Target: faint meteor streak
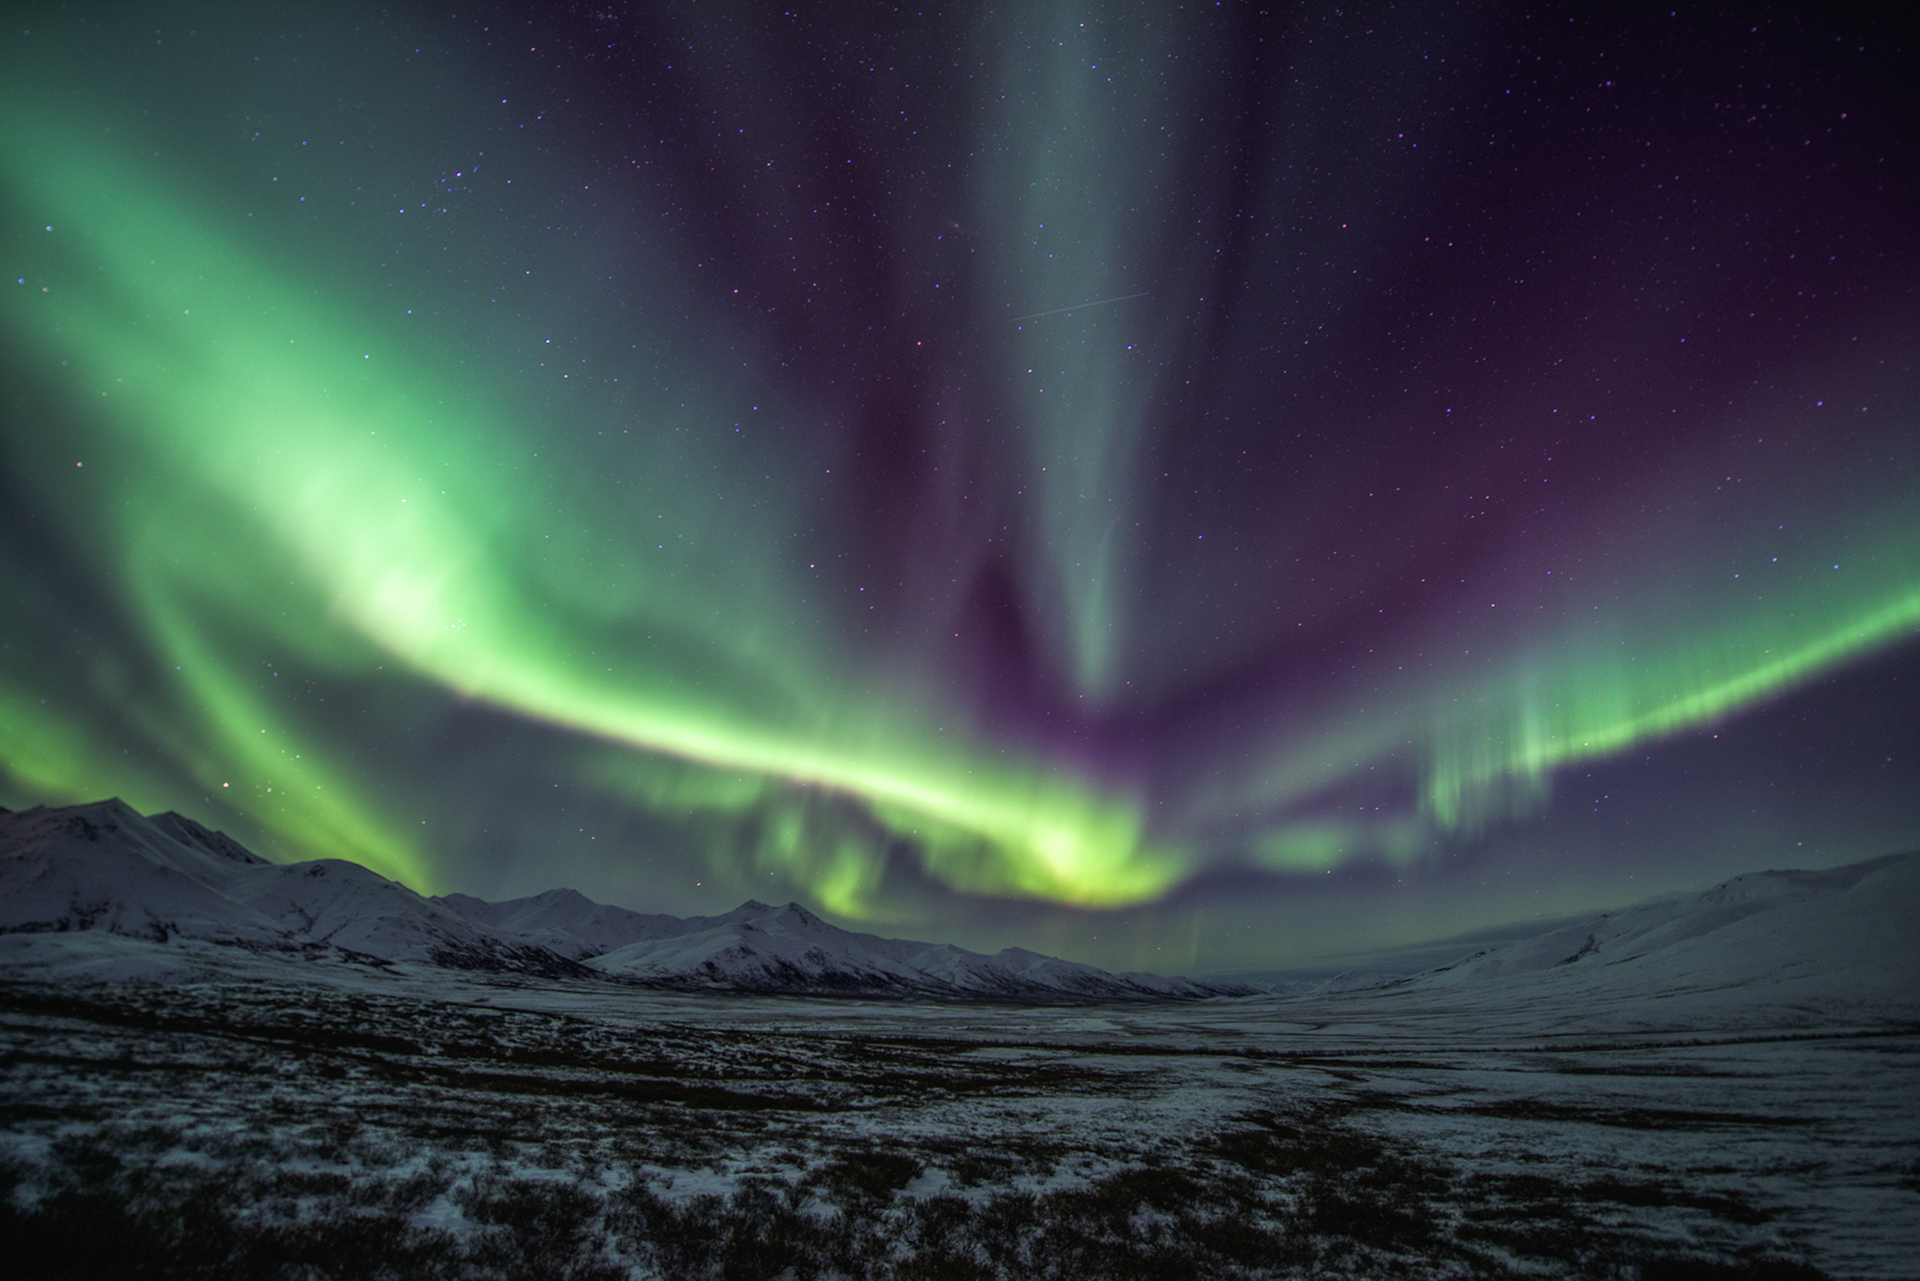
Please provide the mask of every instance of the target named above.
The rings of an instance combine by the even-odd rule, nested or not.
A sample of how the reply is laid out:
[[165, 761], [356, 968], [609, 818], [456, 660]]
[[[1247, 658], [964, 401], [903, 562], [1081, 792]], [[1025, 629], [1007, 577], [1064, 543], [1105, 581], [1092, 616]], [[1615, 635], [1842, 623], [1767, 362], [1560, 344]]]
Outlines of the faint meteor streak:
[[1012, 318], [1007, 323], [1011, 323], [1048, 316], [1140, 297], [1148, 296], [1148, 290], [1142, 292], [1099, 300]]

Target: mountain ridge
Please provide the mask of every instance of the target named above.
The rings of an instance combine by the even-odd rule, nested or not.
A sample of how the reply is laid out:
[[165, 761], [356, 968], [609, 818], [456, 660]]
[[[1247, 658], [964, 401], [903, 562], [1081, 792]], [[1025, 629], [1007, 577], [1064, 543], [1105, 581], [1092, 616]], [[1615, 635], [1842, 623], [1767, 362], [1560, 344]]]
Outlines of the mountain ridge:
[[1273, 994], [1282, 1001], [1338, 1001], [1349, 1014], [1389, 1017], [1400, 1011], [1481, 1010], [1494, 1019], [1513, 1009], [1551, 1010], [1556, 1023], [1589, 1031], [1603, 1027], [1714, 1026], [1766, 1010], [1783, 1025], [1815, 1025], [1847, 1010], [1868, 1021], [1920, 1021], [1920, 856], [1918, 850], [1821, 870], [1783, 869], [1740, 874], [1698, 893], [1674, 895], [1560, 924], [1535, 936], [1474, 950], [1445, 965], [1400, 975], [1350, 973]]
[[1920, 851], [1814, 871], [1790, 869], [1745, 873], [1706, 889], [1558, 922], [1538, 934], [1478, 948], [1413, 974], [1352, 970], [1319, 982], [1256, 987], [1228, 979], [1199, 980], [1107, 971], [1014, 947], [987, 956], [955, 946], [845, 931], [798, 905], [748, 901], [721, 915], [681, 918], [600, 904], [569, 888], [497, 903], [462, 894], [426, 897], [344, 859], [272, 864], [225, 835], [174, 812], [145, 817], [115, 798], [89, 805], [0, 812], [0, 974], [31, 969], [134, 978], [185, 972], [213, 973], [236, 952], [296, 959], [329, 957], [361, 965], [613, 982], [669, 990], [1059, 1003], [1261, 996], [1273, 1000], [1543, 1000], [1586, 1009], [1652, 1001], [1669, 1008], [1735, 998], [1811, 1009], [1825, 1002], [1920, 1008]]
[[[596, 902], [569, 888], [494, 904], [465, 894], [427, 897], [345, 859], [271, 864], [226, 835], [173, 812], [144, 817], [118, 797], [85, 805], [0, 812], [0, 936], [99, 934], [159, 947], [184, 940], [272, 955], [329, 955], [375, 965], [414, 964], [459, 971], [593, 979], [683, 990], [1010, 1000], [1028, 1002], [1194, 999], [1253, 994], [1243, 985], [1107, 971], [1014, 948], [988, 956], [957, 947], [846, 931], [793, 902], [779, 907], [750, 900], [722, 916], [685, 918], [642, 913]], [[138, 965], [115, 943], [114, 973]]]

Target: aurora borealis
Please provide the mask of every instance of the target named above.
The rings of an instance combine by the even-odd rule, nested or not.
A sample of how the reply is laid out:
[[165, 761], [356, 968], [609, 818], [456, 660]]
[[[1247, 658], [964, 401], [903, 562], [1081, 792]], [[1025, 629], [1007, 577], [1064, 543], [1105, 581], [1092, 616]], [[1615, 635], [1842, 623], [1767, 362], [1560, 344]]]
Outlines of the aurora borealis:
[[1916, 174], [1898, 31], [1666, 12], [1603, 28], [1572, 12], [1050, 5], [886, 16], [685, 4], [542, 14], [495, 6], [425, 19], [337, 5], [245, 16], [207, 7], [142, 18], [48, 7], [5, 30], [0, 125], [5, 410], [0, 441], [0, 804], [123, 798], [218, 824], [276, 858], [347, 856], [422, 889], [503, 897], [563, 884], [649, 911], [722, 911], [749, 894], [980, 942], [1028, 942], [1109, 965], [1249, 966], [1620, 900], [1753, 867], [1859, 859], [1920, 843], [1920, 530]]

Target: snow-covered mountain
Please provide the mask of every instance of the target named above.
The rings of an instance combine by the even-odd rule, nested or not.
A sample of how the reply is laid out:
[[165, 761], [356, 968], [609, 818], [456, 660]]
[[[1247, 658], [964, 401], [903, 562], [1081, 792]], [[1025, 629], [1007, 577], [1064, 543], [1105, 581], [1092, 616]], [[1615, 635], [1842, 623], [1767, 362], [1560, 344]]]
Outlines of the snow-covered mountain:
[[1529, 938], [1474, 952], [1449, 965], [1397, 979], [1371, 974], [1361, 981], [1320, 985], [1309, 997], [1346, 990], [1352, 998], [1397, 1004], [1537, 1005], [1596, 1017], [1599, 1011], [1638, 1010], [1641, 1016], [1699, 1019], [1717, 1007], [1766, 1005], [1782, 1011], [1830, 1012], [1839, 1007], [1920, 1012], [1920, 854], [1910, 852], [1819, 871], [1763, 871], [1739, 876], [1700, 893], [1672, 897], [1600, 915]]
[[43, 934], [91, 930], [161, 944], [183, 939], [242, 947], [257, 952], [293, 952], [319, 947], [367, 960], [421, 962], [453, 968], [551, 974], [577, 971], [570, 959], [478, 922], [349, 861], [331, 859], [291, 865], [273, 865], [226, 837], [172, 811], [146, 818], [117, 798], [81, 806], [0, 813], [0, 933]]
[[[1251, 993], [1251, 988], [1134, 973], [1120, 975], [1012, 947], [988, 956], [949, 945], [892, 939], [839, 929], [792, 902], [782, 908], [750, 901], [722, 916], [698, 918], [644, 917], [628, 912], [620, 923], [632, 932], [618, 945], [591, 957], [585, 964], [605, 974], [660, 985], [763, 991], [836, 992], [885, 992], [944, 997], [1084, 999], [1194, 998]], [[573, 908], [610, 938], [609, 919], [586, 911], [610, 912], [575, 894]], [[541, 919], [553, 937], [573, 938], [588, 932], [544, 914]], [[487, 905], [490, 918], [519, 904]]]
[[[38, 938], [94, 959], [83, 971], [127, 975], [171, 973], [192, 944], [202, 971], [230, 951], [608, 980], [679, 989], [1055, 1001], [1092, 1001], [1249, 995], [1256, 990], [1238, 984], [1109, 972], [1015, 948], [993, 954], [843, 930], [798, 907], [749, 902], [722, 916], [686, 918], [631, 912], [564, 889], [498, 904], [459, 894], [430, 899], [348, 861], [270, 864], [226, 836], [175, 813], [143, 817], [118, 799], [87, 805], [0, 814], [0, 971], [15, 965]], [[1709, 890], [1603, 914], [1406, 978], [1352, 973], [1297, 994], [1397, 1001], [1412, 996], [1480, 1003], [1540, 1000], [1570, 1009], [1655, 1000], [1669, 1008], [1728, 999], [1805, 1005], [1832, 1002], [1920, 1002], [1920, 853], [1821, 871], [1771, 871], [1739, 876]]]
[[1494, 977], [1549, 971], [1607, 977], [1611, 982], [1632, 984], [1636, 972], [1660, 973], [1662, 984], [1784, 982], [1803, 974], [1862, 968], [1912, 984], [1920, 979], [1920, 854], [1906, 853], [1820, 871], [1767, 871], [1741, 875], [1699, 894], [1668, 899], [1606, 914], [1527, 940], [1476, 953], [1423, 977], [1430, 984], [1472, 983]]
[[173, 812], [146, 817], [117, 799], [66, 808], [0, 812], [0, 935], [86, 935], [86, 944], [102, 955], [100, 973], [169, 973], [167, 964], [139, 966], [138, 955], [185, 940], [264, 953], [316, 953], [374, 962], [406, 962], [454, 969], [588, 977], [686, 989], [1044, 1000], [1187, 999], [1251, 993], [1243, 986], [1104, 971], [1014, 948], [989, 956], [946, 945], [887, 939], [838, 929], [793, 903], [781, 908], [752, 901], [722, 916], [684, 919], [600, 905], [569, 889], [498, 904], [459, 894], [431, 899], [343, 859], [277, 866], [252, 854], [230, 838]]
[[575, 960], [599, 956], [643, 937], [668, 937], [687, 922], [669, 915], [648, 915], [594, 902], [572, 889], [555, 889], [531, 897], [496, 903], [461, 894], [450, 894], [434, 900], [469, 918]]

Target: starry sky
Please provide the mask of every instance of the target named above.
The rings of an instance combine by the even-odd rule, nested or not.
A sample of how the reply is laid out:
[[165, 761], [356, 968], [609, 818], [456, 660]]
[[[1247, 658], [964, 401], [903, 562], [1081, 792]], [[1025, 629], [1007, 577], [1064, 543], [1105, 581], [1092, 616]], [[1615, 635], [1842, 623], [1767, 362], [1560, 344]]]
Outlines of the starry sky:
[[988, 948], [1017, 943], [1109, 966], [1209, 972], [1288, 965], [1633, 901], [1766, 866], [1824, 866], [1920, 846], [1920, 198], [1906, 31], [1784, 13], [1652, 9], [1607, 23], [1559, 6], [1033, 4], [914, 9], [688, 3], [390, 11], [371, 6], [10, 8], [0, 58], [0, 804], [123, 798], [218, 825], [275, 859], [346, 856], [425, 891], [506, 897], [569, 884], [607, 902], [685, 914], [795, 898], [849, 925]]

